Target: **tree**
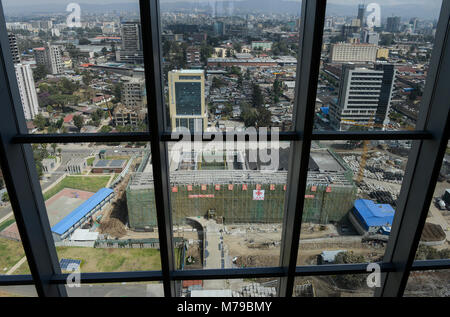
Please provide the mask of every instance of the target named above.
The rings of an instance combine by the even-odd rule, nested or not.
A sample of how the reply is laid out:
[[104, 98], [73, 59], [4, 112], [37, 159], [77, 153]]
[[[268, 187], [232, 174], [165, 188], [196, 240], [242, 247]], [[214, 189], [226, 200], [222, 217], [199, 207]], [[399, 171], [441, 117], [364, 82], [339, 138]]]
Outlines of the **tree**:
[[258, 108], [262, 107], [264, 100], [261, 90], [258, 84], [253, 84], [253, 90], [252, 97], [253, 107]]
[[273, 87], [273, 96], [274, 102], [275, 104], [279, 102], [279, 99], [282, 94], [282, 83], [277, 78], [274, 82]]
[[61, 158], [62, 150], [61, 148], [57, 148], [57, 149], [58, 154]]
[[112, 128], [109, 126], [102, 126], [100, 129], [100, 133], [107, 133], [111, 132]]
[[389, 46], [393, 44], [394, 40], [394, 35], [392, 34], [381, 34], [380, 42], [379, 45], [384, 46]]
[[87, 86], [89, 86], [91, 83], [93, 79], [93, 77], [91, 75], [88, 71], [85, 71], [83, 74], [83, 79], [82, 79], [84, 84]]
[[37, 82], [45, 78], [48, 74], [48, 72], [45, 66], [43, 65], [38, 65], [33, 71], [33, 78], [35, 82]]
[[46, 126], [46, 119], [41, 115], [43, 114], [37, 114], [33, 120], [33, 122], [40, 131], [44, 130]]
[[82, 116], [78, 115], [75, 115], [73, 118], [74, 124], [78, 129], [80, 132], [84, 124], [84, 120]]
[[56, 155], [56, 151], [57, 145], [56, 143], [52, 143], [51, 146], [51, 147], [53, 150], [53, 154]]
[[2, 201], [4, 202], [8, 202], [10, 201], [9, 196], [7, 192], [5, 192], [2, 197]]

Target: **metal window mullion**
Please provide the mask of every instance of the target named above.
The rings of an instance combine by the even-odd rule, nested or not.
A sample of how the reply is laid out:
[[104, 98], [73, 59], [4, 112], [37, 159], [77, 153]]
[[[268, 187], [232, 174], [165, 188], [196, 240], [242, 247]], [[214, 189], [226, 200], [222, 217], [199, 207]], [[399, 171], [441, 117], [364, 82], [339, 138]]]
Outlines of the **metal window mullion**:
[[287, 271], [287, 276], [281, 278], [278, 296], [291, 297], [293, 290], [302, 216], [304, 204], [304, 196], [306, 189], [309, 158], [311, 144], [318, 75], [319, 71], [324, 22], [326, 7], [326, 0], [302, 0], [300, 40], [296, 81], [294, 109], [294, 130], [302, 136], [302, 140], [291, 142], [287, 187], [280, 255], [280, 266]]
[[13, 144], [12, 139], [15, 135], [26, 132], [26, 125], [10, 49], [2, 5], [0, 5], [0, 99], [2, 103], [2, 109], [0, 119], [0, 163], [17, 225], [30, 270], [39, 296], [67, 296], [64, 286], [50, 284], [50, 279], [52, 275], [61, 273], [46, 211], [33, 157], [33, 153], [30, 145]]
[[422, 107], [416, 129], [428, 131], [432, 134], [433, 138], [428, 140], [415, 141], [411, 150], [398, 202], [398, 206], [392, 227], [391, 235], [385, 253], [384, 262], [390, 262], [394, 267], [396, 271], [383, 274], [382, 287], [377, 290], [376, 295], [385, 297], [402, 296], [408, 280], [409, 273], [412, 267], [416, 252], [427, 216], [440, 169], [447, 145], [450, 128], [449, 109], [450, 91], [447, 86], [450, 79], [450, 26], [449, 22], [450, 16], [450, 1], [443, 1], [441, 12], [436, 35], [435, 45], [422, 101]]
[[165, 297], [175, 297], [175, 283], [170, 277], [171, 273], [175, 270], [175, 261], [174, 256], [169, 186], [170, 182], [169, 176], [167, 143], [163, 141], [162, 137], [165, 131], [165, 124], [162, 72], [161, 59], [159, 5], [159, 0], [139, 0], [142, 32], [145, 73], [146, 84], [148, 103], [148, 113], [149, 127], [151, 139], [151, 149], [153, 172], [155, 199], [160, 247], [160, 252]]

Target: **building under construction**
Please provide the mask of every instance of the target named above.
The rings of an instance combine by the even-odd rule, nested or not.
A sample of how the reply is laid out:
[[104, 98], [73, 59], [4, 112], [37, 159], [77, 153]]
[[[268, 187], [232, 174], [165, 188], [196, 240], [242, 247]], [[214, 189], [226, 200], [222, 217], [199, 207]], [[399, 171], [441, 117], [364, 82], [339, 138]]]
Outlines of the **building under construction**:
[[[249, 151], [236, 151], [225, 153], [182, 153], [181, 158], [175, 166], [171, 164], [170, 171], [172, 219], [174, 224], [184, 224], [187, 217], [204, 216], [218, 218], [227, 224], [238, 223], [280, 223], [283, 218], [286, 197], [287, 169], [289, 154], [289, 148], [279, 150], [279, 166], [277, 170], [267, 171], [259, 158], [255, 161], [250, 159]], [[308, 182], [305, 199], [304, 222], [325, 223], [341, 220], [352, 207], [356, 196], [356, 187], [353, 182], [352, 173], [343, 160], [329, 149], [313, 147], [309, 163]], [[139, 169], [132, 177], [127, 189], [127, 200], [129, 220], [129, 227], [134, 230], [151, 230], [157, 226], [151, 158], [147, 155], [143, 161]], [[221, 160], [211, 162], [210, 155], [220, 156]]]

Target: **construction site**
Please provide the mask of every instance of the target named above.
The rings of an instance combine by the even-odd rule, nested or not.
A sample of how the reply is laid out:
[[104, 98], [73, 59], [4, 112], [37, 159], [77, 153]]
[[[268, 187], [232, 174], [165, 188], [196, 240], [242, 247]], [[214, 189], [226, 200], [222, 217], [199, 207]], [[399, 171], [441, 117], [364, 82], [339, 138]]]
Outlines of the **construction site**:
[[[179, 162], [171, 162], [170, 175], [172, 218], [174, 225], [183, 225], [188, 217], [201, 217], [214, 218], [217, 222], [227, 224], [254, 224], [281, 223], [283, 218], [288, 168], [289, 146], [279, 150], [279, 164], [278, 169], [269, 171], [264, 169], [260, 159], [250, 160], [249, 151], [216, 154], [227, 159], [218, 160], [206, 159], [204, 153], [181, 153]], [[340, 221], [352, 207], [356, 194], [356, 187], [352, 179], [352, 173], [343, 160], [326, 148], [315, 147], [311, 153], [308, 176], [304, 221], [322, 224]], [[157, 224], [156, 217], [151, 160], [146, 158], [147, 165], [140, 167], [139, 171], [133, 174], [127, 189], [127, 199], [129, 226], [132, 230], [152, 231]]]

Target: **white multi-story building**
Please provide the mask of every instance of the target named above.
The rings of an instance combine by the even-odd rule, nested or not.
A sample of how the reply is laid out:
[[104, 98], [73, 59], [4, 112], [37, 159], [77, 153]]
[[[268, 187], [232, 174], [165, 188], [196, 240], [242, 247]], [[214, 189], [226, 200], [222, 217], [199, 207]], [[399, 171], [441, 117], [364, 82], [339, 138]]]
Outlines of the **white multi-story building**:
[[61, 52], [60, 47], [48, 44], [46, 47], [34, 48], [34, 53], [37, 66], [38, 65], [44, 65], [49, 73], [54, 75], [63, 73], [64, 65], [62, 61]]
[[331, 57], [331, 63], [350, 62], [354, 62], [358, 63], [365, 62], [375, 62], [377, 54], [377, 45], [371, 44], [358, 44], [342, 43], [332, 44]]
[[359, 67], [351, 64], [349, 65], [343, 65], [338, 102], [337, 104], [332, 104], [330, 108], [330, 121], [333, 127], [340, 130], [345, 130], [352, 126], [357, 126], [361, 128], [365, 125], [369, 127], [373, 127], [382, 129], [388, 122], [388, 115], [390, 107], [396, 72], [394, 65], [388, 64], [381, 64], [375, 65], [374, 69], [370, 69], [363, 67]]
[[24, 113], [26, 120], [32, 120], [38, 113], [39, 107], [33, 75], [31, 68], [29, 64], [15, 64], [15, 69], [17, 81]]

